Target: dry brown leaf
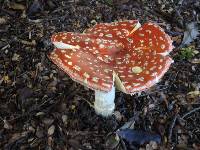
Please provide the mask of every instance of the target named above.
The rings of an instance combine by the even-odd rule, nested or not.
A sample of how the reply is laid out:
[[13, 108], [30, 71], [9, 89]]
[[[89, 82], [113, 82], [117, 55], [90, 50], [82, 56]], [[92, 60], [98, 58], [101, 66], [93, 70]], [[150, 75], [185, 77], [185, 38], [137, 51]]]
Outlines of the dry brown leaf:
[[3, 120], [4, 124], [4, 128], [7, 129], [12, 129], [13, 128], [11, 124], [10, 126], [10, 124], [7, 120]]
[[200, 59], [192, 59], [190, 62], [194, 64], [199, 64], [200, 63]]
[[5, 24], [7, 22], [5, 18], [1, 17], [0, 18], [0, 25]]
[[31, 42], [24, 40], [19, 39], [19, 43], [20, 42], [25, 45], [35, 46], [36, 45], [36, 41], [34, 40], [31, 41]]
[[9, 6], [11, 9], [18, 10], [25, 10], [27, 8], [23, 5], [18, 3], [13, 2], [9, 4]]
[[14, 54], [12, 58], [12, 61], [19, 61], [20, 59], [20, 55], [19, 55], [15, 53]]
[[55, 130], [55, 126], [53, 124], [48, 130], [48, 135], [53, 135]]
[[188, 24], [187, 23], [186, 30], [184, 33], [183, 41], [182, 41], [181, 45], [183, 46], [184, 45], [188, 45], [189, 44], [196, 39], [199, 34], [198, 27], [196, 22], [192, 22]]
[[195, 98], [200, 97], [200, 91], [192, 91], [188, 93], [187, 94], [187, 98]]

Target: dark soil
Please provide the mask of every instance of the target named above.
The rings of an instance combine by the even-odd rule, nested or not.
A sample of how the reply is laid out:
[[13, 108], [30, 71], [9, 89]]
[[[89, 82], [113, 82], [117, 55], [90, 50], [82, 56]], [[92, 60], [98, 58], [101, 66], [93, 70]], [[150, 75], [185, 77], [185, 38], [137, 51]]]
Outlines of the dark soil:
[[[110, 148], [117, 149], [152, 149], [157, 147], [157, 149], [200, 149], [200, 55], [196, 53], [193, 57], [189, 59], [180, 57], [180, 47], [184, 32], [188, 23], [193, 22], [199, 23], [200, 17], [200, 4], [198, 0], [176, 0], [172, 1], [158, 0], [153, 1], [141, 0], [101, 0], [97, 1], [91, 0], [12, 0], [0, 0], [0, 149], [12, 150], [35, 149], [71, 150], [76, 149], [97, 149], [101, 150]], [[89, 103], [93, 103], [94, 97], [94, 92], [73, 81], [53, 64], [46, 56], [53, 50], [53, 46], [50, 40], [51, 35], [55, 32], [61, 31], [82, 32], [96, 23], [103, 22], [109, 22], [126, 19], [137, 19], [142, 23], [149, 21], [157, 22], [173, 38], [175, 47], [171, 55], [175, 61], [160, 82], [152, 88], [147, 91], [132, 96], [119, 92], [116, 93], [116, 108], [113, 116], [105, 118], [96, 115]], [[149, 143], [140, 146], [135, 145], [131, 148], [130, 143], [121, 140], [118, 146], [110, 146], [107, 136], [123, 126], [126, 122], [134, 119], [134, 129], [159, 134], [162, 138], [162, 142], [156, 145]], [[190, 43], [187, 47], [193, 47], [197, 53], [200, 49], [200, 39], [198, 38]]]

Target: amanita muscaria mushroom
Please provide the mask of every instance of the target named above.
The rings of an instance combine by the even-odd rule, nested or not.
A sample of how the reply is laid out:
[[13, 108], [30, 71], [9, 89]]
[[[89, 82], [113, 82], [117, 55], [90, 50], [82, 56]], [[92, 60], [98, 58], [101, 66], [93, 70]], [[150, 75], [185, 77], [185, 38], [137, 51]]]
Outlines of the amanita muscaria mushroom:
[[141, 26], [139, 22], [135, 20], [131, 20], [127, 21], [110, 23], [104, 23], [98, 24], [82, 33], [64, 32], [57, 33], [52, 36], [52, 41], [55, 46], [54, 50], [49, 57], [54, 63], [71, 77], [75, 81], [91, 89], [95, 90], [95, 100], [94, 105], [95, 111], [103, 116], [107, 116], [111, 115], [115, 107], [114, 101], [115, 97], [115, 86], [121, 91], [128, 94], [132, 94], [143, 91], [156, 84], [159, 80], [169, 68], [173, 60], [167, 55], [173, 48], [172, 41], [168, 35], [164, 32], [162, 28], [155, 24], [151, 23], [146, 23]]

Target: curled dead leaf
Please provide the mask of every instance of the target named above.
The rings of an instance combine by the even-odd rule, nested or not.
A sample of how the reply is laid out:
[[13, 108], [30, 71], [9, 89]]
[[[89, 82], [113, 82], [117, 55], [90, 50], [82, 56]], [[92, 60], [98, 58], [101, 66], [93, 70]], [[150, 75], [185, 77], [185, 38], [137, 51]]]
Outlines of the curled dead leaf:
[[187, 94], [187, 98], [189, 98], [193, 99], [199, 97], [200, 97], [200, 91], [192, 91], [188, 93]]
[[3, 120], [4, 124], [4, 128], [7, 129], [12, 129], [13, 128], [11, 124], [10, 126], [10, 124], [7, 120]]
[[14, 54], [12, 58], [12, 61], [19, 61], [20, 59], [20, 55], [19, 55], [15, 53]]
[[0, 25], [5, 24], [7, 22], [5, 18], [1, 17], [0, 18]]
[[200, 63], [200, 59], [198, 59], [194, 58], [196, 59], [192, 59], [190, 62], [194, 64], [199, 64]]
[[9, 6], [11, 9], [18, 10], [25, 10], [27, 8], [23, 5], [18, 3], [12, 2], [10, 4], [9, 2]]
[[116, 134], [110, 134], [107, 139], [105, 145], [106, 143], [106, 148], [113, 149], [115, 149], [120, 142], [120, 139], [118, 135]]
[[50, 136], [54, 134], [55, 128], [55, 126], [53, 124], [48, 130], [48, 135], [50, 135]]
[[188, 45], [189, 44], [198, 37], [199, 33], [198, 29], [197, 22], [192, 22], [186, 25], [186, 32], [185, 30], [184, 35], [181, 45], [183, 46], [184, 45]]

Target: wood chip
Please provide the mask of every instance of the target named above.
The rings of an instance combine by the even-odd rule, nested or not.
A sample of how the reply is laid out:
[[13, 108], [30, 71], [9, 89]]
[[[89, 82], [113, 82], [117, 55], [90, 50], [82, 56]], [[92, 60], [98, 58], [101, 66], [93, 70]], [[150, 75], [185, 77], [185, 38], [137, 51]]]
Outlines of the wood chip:
[[5, 24], [7, 22], [5, 18], [0, 17], [0, 25]]
[[55, 128], [55, 126], [53, 124], [48, 130], [48, 135], [50, 135], [50, 136], [54, 134]]

